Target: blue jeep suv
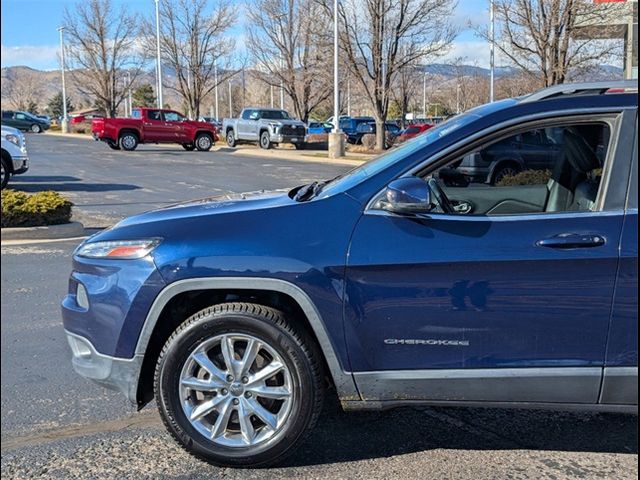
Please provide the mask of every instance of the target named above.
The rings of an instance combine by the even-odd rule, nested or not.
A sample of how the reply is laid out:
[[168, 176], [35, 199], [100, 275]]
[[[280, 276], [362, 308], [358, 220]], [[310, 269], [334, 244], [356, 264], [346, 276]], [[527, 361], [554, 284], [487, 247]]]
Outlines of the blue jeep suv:
[[[124, 393], [141, 408], [154, 398], [168, 431], [188, 451], [217, 465], [262, 466], [283, 460], [317, 421], [325, 393], [336, 394], [345, 410], [374, 409], [412, 405], [448, 405], [582, 409], [637, 413], [637, 241], [637, 82], [560, 85], [523, 97], [481, 106], [449, 120], [340, 177], [269, 194], [203, 199], [137, 215], [85, 240], [74, 253], [68, 293], [61, 307], [76, 372]], [[558, 139], [559, 152], [546, 174], [519, 172], [505, 185], [461, 181], [460, 160], [514, 136], [543, 131]]]

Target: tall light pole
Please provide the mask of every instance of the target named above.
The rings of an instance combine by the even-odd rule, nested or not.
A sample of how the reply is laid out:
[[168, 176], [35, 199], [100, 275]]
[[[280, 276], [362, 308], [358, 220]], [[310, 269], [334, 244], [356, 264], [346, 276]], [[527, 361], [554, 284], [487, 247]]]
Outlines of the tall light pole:
[[340, 130], [339, 119], [340, 119], [339, 96], [339, 42], [338, 13], [338, 0], [334, 0], [334, 86], [334, 104], [333, 129], [329, 137], [328, 153], [330, 158], [335, 158], [344, 156], [345, 151], [344, 138]]
[[156, 27], [156, 44], [157, 49], [156, 53], [157, 71], [157, 92], [158, 108], [163, 108], [164, 102], [163, 103], [162, 82], [161, 52], [160, 43], [160, 27], [159, 0], [155, 0]]
[[[283, 111], [284, 109], [284, 85], [282, 77], [282, 73], [281, 75], [280, 86], [280, 107]], [[281, 61], [281, 69], [284, 70], [284, 58], [282, 58]]]
[[490, 0], [490, 24], [489, 28], [490, 44], [490, 102], [494, 102], [494, 91], [495, 69], [495, 4], [495, 0]]
[[228, 86], [229, 100], [228, 99], [229, 107], [229, 118], [232, 118], [233, 116], [232, 105], [232, 88], [231, 81], [229, 78], [228, 82]]
[[132, 89], [130, 72], [128, 70], [127, 73], [127, 78], [128, 98], [128, 107], [129, 111], [128, 112], [128, 116], [131, 116], [133, 107], [132, 102]]
[[215, 85], [214, 89], [215, 105], [215, 117], [218, 122], [219, 118], [219, 106], [218, 81], [218, 77], [217, 58], [214, 64], [214, 77]]
[[61, 123], [61, 129], [62, 133], [68, 133], [68, 119], [67, 106], [66, 95], [65, 72], [65, 67], [64, 44], [64, 27], [62, 26], [58, 28], [60, 35], [60, 48], [61, 70], [62, 91], [62, 95], [63, 113]]
[[426, 97], [426, 82], [427, 78], [426, 69], [423, 73], [423, 118], [425, 119], [427, 118]]

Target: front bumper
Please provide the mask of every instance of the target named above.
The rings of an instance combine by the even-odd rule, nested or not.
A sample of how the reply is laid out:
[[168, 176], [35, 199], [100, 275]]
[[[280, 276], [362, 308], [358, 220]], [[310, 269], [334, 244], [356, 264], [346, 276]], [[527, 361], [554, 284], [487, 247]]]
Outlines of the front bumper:
[[271, 134], [270, 138], [273, 143], [294, 143], [292, 144], [300, 143], [304, 143], [305, 139], [305, 134], [297, 135], [287, 135], [281, 134], [275, 133], [277, 134]]
[[143, 359], [143, 355], [136, 355], [130, 359], [119, 358], [101, 354], [95, 348], [90, 341], [81, 336], [65, 330], [68, 342], [72, 352], [72, 364], [75, 371], [80, 375], [108, 388], [119, 391], [125, 395], [133, 405], [137, 403], [137, 388], [140, 371]]
[[19, 157], [12, 157], [13, 174], [19, 174], [23, 173], [27, 171], [29, 167], [29, 160], [27, 156], [21, 156]]

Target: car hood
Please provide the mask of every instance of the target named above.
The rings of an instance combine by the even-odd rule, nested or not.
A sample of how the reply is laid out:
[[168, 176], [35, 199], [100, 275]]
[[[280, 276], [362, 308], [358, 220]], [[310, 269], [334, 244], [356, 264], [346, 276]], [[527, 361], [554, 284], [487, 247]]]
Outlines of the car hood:
[[273, 120], [263, 119], [263, 121], [271, 123], [277, 123], [282, 125], [293, 126], [301, 126], [306, 128], [305, 124], [302, 122], [298, 120], [292, 120], [294, 119], [288, 120]]
[[11, 134], [21, 136], [22, 134], [18, 129], [11, 127], [3, 125], [2, 124], [1, 131], [2, 136], [4, 136], [8, 134]]
[[118, 228], [136, 225], [196, 217], [205, 215], [235, 213], [244, 211], [265, 209], [288, 205], [296, 202], [288, 196], [288, 188], [283, 190], [236, 193], [210, 197], [183, 202], [147, 212], [127, 218], [113, 227]]

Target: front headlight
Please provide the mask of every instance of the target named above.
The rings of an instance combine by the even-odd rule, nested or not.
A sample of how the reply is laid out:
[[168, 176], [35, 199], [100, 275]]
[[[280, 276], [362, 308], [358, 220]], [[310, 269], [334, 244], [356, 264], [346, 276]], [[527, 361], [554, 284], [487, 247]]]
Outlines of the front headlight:
[[280, 123], [270, 123], [269, 125], [272, 129], [275, 132], [278, 128], [282, 126]]
[[108, 241], [85, 243], [79, 245], [74, 254], [81, 257], [90, 258], [127, 259], [139, 259], [148, 255], [160, 243], [160, 239], [143, 239], [145, 240], [115, 241]]
[[6, 135], [5, 136], [6, 140], [14, 144], [19, 147], [21, 147], [22, 146], [22, 142], [20, 137], [16, 135], [12, 134], [8, 134]]

